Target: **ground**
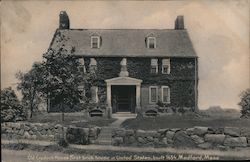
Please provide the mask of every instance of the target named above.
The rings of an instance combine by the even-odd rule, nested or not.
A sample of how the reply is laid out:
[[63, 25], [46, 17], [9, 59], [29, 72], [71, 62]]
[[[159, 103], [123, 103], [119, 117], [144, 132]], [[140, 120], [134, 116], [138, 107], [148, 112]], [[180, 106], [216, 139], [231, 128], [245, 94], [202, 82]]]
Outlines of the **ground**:
[[155, 117], [148, 117], [142, 118], [128, 119], [121, 124], [121, 128], [122, 127], [129, 129], [135, 129], [152, 130], [164, 128], [188, 128], [196, 126], [215, 127], [226, 127], [224, 126], [231, 127], [249, 127], [250, 123], [250, 119], [241, 119], [238, 117], [223, 117], [223, 118], [219, 116], [213, 117], [204, 117], [202, 116], [198, 117], [194, 115], [166, 115]]
[[232, 159], [243, 160], [250, 159], [249, 150], [242, 150], [230, 151], [208, 150], [194, 150], [167, 148], [142, 148], [128, 147], [106, 146], [98, 146], [94, 145], [86, 146], [78, 146], [72, 145], [67, 148], [63, 148], [56, 145], [43, 145], [25, 144], [19, 143], [21, 144], [2, 144], [2, 162], [25, 162], [29, 160], [30, 162], [41, 161], [55, 160], [59, 161], [66, 160], [70, 161], [76, 160], [81, 161], [85, 160], [89, 161], [96, 160], [104, 160], [108, 161], [113, 160], [138, 160], [142, 161], [149, 160], [234, 160]]

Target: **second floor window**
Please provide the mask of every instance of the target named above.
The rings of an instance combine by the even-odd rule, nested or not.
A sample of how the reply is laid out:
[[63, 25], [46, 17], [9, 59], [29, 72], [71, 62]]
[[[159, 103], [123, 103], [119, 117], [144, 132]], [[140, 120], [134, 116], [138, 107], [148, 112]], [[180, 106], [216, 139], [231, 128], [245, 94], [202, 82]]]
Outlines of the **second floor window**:
[[170, 74], [170, 59], [162, 59], [162, 73], [165, 74]]
[[154, 37], [148, 37], [147, 40], [147, 47], [151, 49], [157, 48], [156, 47], [156, 38]]
[[97, 63], [95, 59], [96, 58], [91, 58], [90, 61], [90, 66], [89, 64], [90, 71], [91, 73], [95, 73], [97, 69]]
[[158, 59], [151, 59], [151, 73], [153, 74], [157, 74], [158, 72]]
[[91, 39], [91, 48], [100, 48], [100, 37], [98, 36], [92, 36]]

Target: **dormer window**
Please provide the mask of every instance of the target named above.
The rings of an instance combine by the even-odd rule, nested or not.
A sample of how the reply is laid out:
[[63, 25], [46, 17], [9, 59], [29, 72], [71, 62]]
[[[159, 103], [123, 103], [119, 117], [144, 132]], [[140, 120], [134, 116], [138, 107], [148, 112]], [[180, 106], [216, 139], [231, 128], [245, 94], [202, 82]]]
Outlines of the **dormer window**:
[[156, 48], [156, 38], [154, 37], [148, 37], [147, 40], [147, 46], [149, 49], [153, 49]]
[[100, 37], [98, 36], [92, 36], [91, 39], [91, 48], [100, 48]]

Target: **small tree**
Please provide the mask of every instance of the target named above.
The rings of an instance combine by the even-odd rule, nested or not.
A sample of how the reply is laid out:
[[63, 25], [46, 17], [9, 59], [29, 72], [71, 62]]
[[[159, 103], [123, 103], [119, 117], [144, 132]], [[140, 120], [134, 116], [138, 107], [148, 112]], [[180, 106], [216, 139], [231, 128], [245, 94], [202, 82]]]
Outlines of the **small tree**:
[[249, 118], [250, 116], [250, 88], [244, 91], [240, 94], [241, 100], [239, 103], [239, 104], [241, 107], [241, 115], [242, 113], [241, 117], [244, 117]]
[[19, 101], [18, 100], [16, 95], [14, 91], [11, 87], [7, 88], [6, 88], [2, 90], [1, 91], [1, 122], [12, 121], [21, 120], [25, 119], [24, 112], [22, 107]]
[[16, 78], [20, 81], [18, 84], [17, 89], [20, 90], [23, 96], [23, 98], [22, 100], [23, 104], [28, 106], [30, 111], [30, 116], [28, 117], [32, 118], [33, 112], [36, 107], [37, 109], [38, 104], [42, 101], [45, 94], [46, 93], [41, 93], [43, 92], [45, 87], [46, 87], [45, 80], [45, 69], [46, 71], [44, 64], [37, 62], [35, 63], [34, 63], [31, 69], [31, 70], [26, 73], [19, 72], [16, 74]]

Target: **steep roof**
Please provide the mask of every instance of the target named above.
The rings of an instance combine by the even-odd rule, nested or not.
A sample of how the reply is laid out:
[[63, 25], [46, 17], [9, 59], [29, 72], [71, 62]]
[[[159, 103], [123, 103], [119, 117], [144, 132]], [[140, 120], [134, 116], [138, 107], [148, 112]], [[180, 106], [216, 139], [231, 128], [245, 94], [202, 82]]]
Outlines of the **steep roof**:
[[[50, 48], [57, 50], [63, 46], [74, 54], [74, 55], [100, 57], [165, 57], [197, 57], [191, 41], [188, 34], [187, 30], [161, 29], [57, 29], [57, 30], [51, 43]], [[101, 36], [101, 45], [99, 49], [91, 49], [91, 36]], [[146, 36], [152, 36], [156, 37], [156, 49], [150, 49], [146, 47]]]

